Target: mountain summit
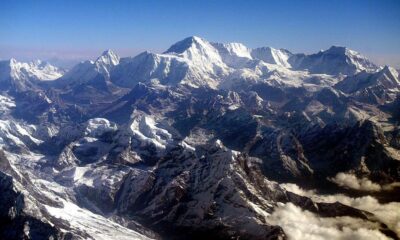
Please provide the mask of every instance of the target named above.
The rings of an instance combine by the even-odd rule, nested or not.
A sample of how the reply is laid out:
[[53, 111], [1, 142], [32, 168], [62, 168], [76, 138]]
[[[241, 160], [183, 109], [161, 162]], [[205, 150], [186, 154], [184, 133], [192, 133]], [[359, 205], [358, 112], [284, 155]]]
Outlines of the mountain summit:
[[195, 36], [191, 36], [179, 41], [174, 44], [163, 53], [173, 53], [180, 54], [192, 48], [196, 48], [201, 49], [207, 48], [207, 46], [209, 43], [205, 40], [199, 37]]
[[119, 64], [120, 60], [120, 57], [117, 55], [111, 50], [106, 50], [101, 54], [94, 63], [96, 66], [96, 70], [101, 73], [109, 77], [110, 73], [110, 70], [114, 67]]
[[112, 50], [108, 49], [109, 50], [106, 50], [99, 56], [95, 62], [101, 64], [99, 63], [106, 65], [115, 66], [119, 64], [120, 58], [119, 56], [115, 54]]

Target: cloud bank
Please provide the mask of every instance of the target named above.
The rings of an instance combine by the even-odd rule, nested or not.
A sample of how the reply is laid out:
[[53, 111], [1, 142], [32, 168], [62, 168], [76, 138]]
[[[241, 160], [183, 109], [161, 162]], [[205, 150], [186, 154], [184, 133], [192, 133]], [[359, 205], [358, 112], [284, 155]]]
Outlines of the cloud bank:
[[382, 189], [380, 185], [376, 183], [374, 183], [368, 179], [366, 178], [357, 178], [355, 175], [347, 173], [340, 172], [333, 178], [328, 179], [333, 182], [342, 187], [358, 190], [367, 191], [379, 191]]
[[348, 217], [322, 218], [311, 212], [305, 211], [291, 203], [284, 204], [280, 204], [280, 206], [276, 208], [272, 215], [268, 216], [268, 222], [281, 226], [290, 239], [303, 240], [337, 239], [350, 240], [383, 240], [390, 239], [376, 229], [378, 228], [376, 223], [367, 222], [359, 219]]
[[299, 195], [304, 196], [311, 198], [314, 202], [324, 202], [328, 203], [339, 202], [346, 205], [362, 210], [370, 212], [374, 214], [378, 220], [384, 223], [393, 231], [400, 237], [400, 202], [393, 202], [382, 204], [375, 198], [371, 196], [367, 195], [362, 197], [356, 198], [352, 198], [342, 194], [328, 195], [322, 195], [318, 194], [315, 190], [305, 190], [299, 187], [295, 184], [281, 184], [282, 187], [291, 192], [295, 193]]

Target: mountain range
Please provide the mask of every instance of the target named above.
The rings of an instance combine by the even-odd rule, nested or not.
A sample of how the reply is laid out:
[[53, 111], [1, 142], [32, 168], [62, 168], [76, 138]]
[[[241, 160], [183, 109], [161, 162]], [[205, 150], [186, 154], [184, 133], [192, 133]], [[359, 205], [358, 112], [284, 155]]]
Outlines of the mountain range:
[[400, 206], [400, 93], [400, 74], [391, 66], [378, 66], [360, 54], [345, 47], [334, 46], [314, 54], [296, 54], [287, 50], [268, 47], [249, 48], [240, 43], [214, 43], [199, 37], [189, 37], [174, 44], [163, 53], [144, 52], [134, 57], [121, 58], [111, 50], [105, 50], [95, 61], [87, 60], [65, 70], [40, 61], [25, 63], [12, 59], [0, 62], [0, 187], [2, 194], [0, 198], [0, 239], [205, 239], [400, 239], [400, 213], [395, 212]]

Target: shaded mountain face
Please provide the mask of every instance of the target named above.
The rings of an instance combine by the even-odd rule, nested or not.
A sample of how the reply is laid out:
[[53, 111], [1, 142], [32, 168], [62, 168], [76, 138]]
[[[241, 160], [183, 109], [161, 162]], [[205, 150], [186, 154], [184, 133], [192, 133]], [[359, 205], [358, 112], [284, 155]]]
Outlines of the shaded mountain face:
[[267, 47], [251, 49], [239, 43], [214, 43], [198, 37], [190, 37], [174, 44], [162, 54], [145, 52], [134, 57], [120, 58], [109, 49], [94, 61], [86, 61], [78, 64], [66, 73], [46, 63], [18, 63], [14, 60], [0, 62], [0, 188], [3, 193], [0, 197], [0, 238], [11, 239], [241, 239], [301, 239], [299, 233], [318, 239], [328, 236], [332, 239], [399, 239], [398, 219], [400, 170], [399, 87], [399, 73], [391, 67], [378, 67], [357, 53], [346, 48], [336, 47], [312, 55], [294, 54], [286, 50]]

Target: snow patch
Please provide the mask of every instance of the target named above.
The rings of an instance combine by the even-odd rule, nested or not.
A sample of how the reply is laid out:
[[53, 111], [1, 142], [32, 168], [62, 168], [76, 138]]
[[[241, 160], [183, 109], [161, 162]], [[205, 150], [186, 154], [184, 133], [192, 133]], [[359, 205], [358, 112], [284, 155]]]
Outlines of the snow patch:
[[63, 208], [59, 208], [50, 206], [46, 206], [47, 211], [53, 216], [67, 221], [75, 229], [80, 230], [89, 234], [93, 239], [100, 240], [119, 239], [123, 240], [140, 239], [151, 239], [130, 229], [124, 227], [100, 215], [95, 214], [85, 209], [81, 208], [74, 204], [70, 202], [62, 200]]
[[108, 132], [113, 132], [117, 130], [117, 128], [116, 124], [111, 122], [104, 118], [96, 118], [88, 120], [87, 125], [85, 131], [85, 135], [91, 137], [99, 137], [104, 134]]
[[139, 115], [134, 116], [131, 125], [130, 123], [130, 128], [134, 137], [139, 140], [141, 145], [151, 144], [155, 146], [157, 150], [161, 151], [165, 150], [168, 144], [172, 142], [172, 134], [165, 129], [159, 127], [154, 118], [150, 116], [142, 114], [137, 114]]

